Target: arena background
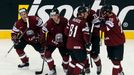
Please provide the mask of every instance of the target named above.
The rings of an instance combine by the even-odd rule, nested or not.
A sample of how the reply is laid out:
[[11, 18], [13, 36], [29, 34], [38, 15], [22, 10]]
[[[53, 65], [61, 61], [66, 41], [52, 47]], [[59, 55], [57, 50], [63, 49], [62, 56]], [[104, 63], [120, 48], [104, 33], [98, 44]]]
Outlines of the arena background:
[[[84, 3], [88, 6], [90, 5], [91, 8], [95, 10], [96, 10], [101, 7], [104, 3], [103, 1], [99, 0], [2, 0], [4, 1], [0, 2], [0, 34], [0, 39], [8, 39], [12, 36], [10, 35], [12, 27], [13, 26], [15, 21], [20, 18], [18, 14], [18, 9], [23, 8], [27, 8], [29, 11], [29, 15], [36, 15], [42, 18], [44, 22], [44, 24], [49, 17], [50, 8], [51, 9], [55, 7], [58, 7], [59, 10], [61, 15], [64, 16], [69, 19], [75, 16], [76, 15], [76, 11], [79, 5], [82, 5], [80, 4]], [[134, 0], [106, 0], [105, 4], [106, 3], [112, 4], [114, 8], [114, 12], [118, 15], [119, 19], [121, 20], [124, 31], [127, 38], [128, 39], [134, 39], [134, 20], [133, 22], [134, 16]]]

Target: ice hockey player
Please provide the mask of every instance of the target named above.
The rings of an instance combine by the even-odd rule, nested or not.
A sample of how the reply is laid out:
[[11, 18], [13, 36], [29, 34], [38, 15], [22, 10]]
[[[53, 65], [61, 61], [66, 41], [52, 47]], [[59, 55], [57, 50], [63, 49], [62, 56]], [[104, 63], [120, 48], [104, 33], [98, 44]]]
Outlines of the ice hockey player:
[[[95, 11], [89, 8], [88, 7], [88, 11], [87, 16], [85, 16], [87, 22], [90, 29], [89, 33], [91, 34], [92, 34], [91, 39], [91, 45], [92, 43], [91, 47], [91, 51], [89, 51], [90, 56], [93, 58], [95, 65], [96, 63], [97, 69], [97, 74], [100, 74], [101, 72], [102, 65], [101, 64], [101, 60], [99, 55], [100, 51], [100, 21]], [[91, 29], [93, 24], [95, 24], [95, 26], [93, 28], [93, 32], [91, 33]]]
[[20, 59], [22, 62], [22, 64], [20, 64], [19, 63], [18, 68], [22, 68], [30, 66], [29, 65], [29, 59], [25, 53], [24, 49], [28, 44], [34, 47], [35, 50], [39, 52], [42, 57], [43, 57], [44, 53], [43, 47], [42, 49], [40, 42], [39, 41], [40, 31], [42, 28], [43, 24], [42, 24], [43, 22], [39, 17], [35, 16], [28, 16], [28, 13], [26, 9], [24, 8], [23, 8], [19, 10], [19, 15], [20, 13], [21, 19], [17, 21], [16, 21], [13, 27], [11, 35], [12, 39], [13, 42], [15, 43], [14, 48], [15, 48], [18, 55], [19, 55]]
[[[57, 47], [59, 51], [61, 56], [62, 56], [63, 62], [62, 60], [62, 64], [65, 74], [67, 71], [69, 60], [69, 54], [67, 49], [66, 48], [66, 37], [64, 33], [64, 30], [67, 25], [68, 21], [67, 19], [61, 16], [60, 16], [59, 12], [57, 8], [53, 8], [50, 13], [50, 18], [45, 24], [42, 29], [43, 33], [48, 32], [46, 44], [47, 48], [45, 52], [45, 61], [46, 59], [50, 72], [46, 75], [56, 75], [56, 64], [55, 66], [54, 61], [52, 57], [52, 54]], [[41, 37], [44, 38], [44, 36]]]
[[102, 15], [101, 22], [101, 29], [104, 33], [104, 38], [105, 44], [107, 48], [107, 50], [108, 56], [111, 61], [113, 64], [112, 75], [124, 75], [123, 70], [121, 63], [122, 59], [123, 61], [124, 48], [125, 38], [124, 33], [122, 29], [122, 26], [118, 18], [112, 11], [112, 5], [106, 4], [108, 5], [104, 5], [101, 9], [101, 17]]
[[78, 13], [76, 18], [71, 19], [68, 24], [68, 25], [65, 30], [65, 34], [68, 36], [67, 43], [67, 47], [71, 56], [71, 60], [72, 59], [70, 63], [69, 64], [67, 75], [78, 75], [80, 74], [85, 75], [84, 69], [87, 59], [86, 61], [87, 57], [87, 53], [85, 47], [85, 46], [89, 48], [89, 28], [84, 18], [86, 13], [87, 13], [87, 11], [85, 7], [81, 6], [78, 9]]

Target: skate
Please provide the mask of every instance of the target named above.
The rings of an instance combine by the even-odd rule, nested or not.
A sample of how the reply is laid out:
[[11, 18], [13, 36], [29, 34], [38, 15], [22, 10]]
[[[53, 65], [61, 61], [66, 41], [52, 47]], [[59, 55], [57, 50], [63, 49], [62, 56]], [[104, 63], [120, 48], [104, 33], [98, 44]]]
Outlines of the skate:
[[79, 75], [85, 75], [85, 71], [83, 70], [82, 69]]
[[122, 72], [117, 75], [125, 75], [124, 72]]
[[100, 75], [102, 68], [101, 64], [100, 66], [97, 66], [97, 75]]
[[65, 67], [64, 67], [63, 63], [62, 65], [64, 73], [67, 73], [68, 69]]
[[29, 67], [29, 63], [21, 63], [23, 64], [19, 64], [18, 67], [19, 68], [25, 68]]
[[88, 74], [90, 73], [90, 68], [88, 67], [89, 68], [85, 68], [85, 73]]
[[54, 69], [50, 70], [50, 72], [44, 75], [57, 75], [55, 67]]

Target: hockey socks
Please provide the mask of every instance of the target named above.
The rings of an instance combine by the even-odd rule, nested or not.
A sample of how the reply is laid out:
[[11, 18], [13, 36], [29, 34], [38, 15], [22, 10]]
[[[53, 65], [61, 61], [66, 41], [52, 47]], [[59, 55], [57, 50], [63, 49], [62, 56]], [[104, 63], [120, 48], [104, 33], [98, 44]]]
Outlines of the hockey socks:
[[29, 63], [29, 58], [28, 58], [23, 50], [17, 49], [16, 50], [17, 54], [19, 55], [20, 59], [22, 62], [22, 64], [20, 64], [19, 63], [18, 68], [28, 67], [29, 65], [28, 61]]
[[69, 60], [69, 56], [63, 56], [63, 59], [62, 64], [64, 72], [66, 73], [68, 68]]
[[[112, 61], [113, 64], [115, 64], [113, 65], [113, 69], [112, 69], [112, 75], [120, 75], [121, 74], [121, 75], [124, 75], [124, 73], [122, 72], [122, 67], [120, 61]], [[123, 74], [122, 74], [123, 73]]]
[[85, 66], [84, 69], [85, 73], [90, 73], [90, 68], [89, 59], [87, 58], [84, 62]]
[[97, 69], [97, 74], [100, 74], [102, 70], [102, 66], [100, 57], [96, 55], [93, 55], [92, 58], [93, 58], [95, 65], [96, 63]]

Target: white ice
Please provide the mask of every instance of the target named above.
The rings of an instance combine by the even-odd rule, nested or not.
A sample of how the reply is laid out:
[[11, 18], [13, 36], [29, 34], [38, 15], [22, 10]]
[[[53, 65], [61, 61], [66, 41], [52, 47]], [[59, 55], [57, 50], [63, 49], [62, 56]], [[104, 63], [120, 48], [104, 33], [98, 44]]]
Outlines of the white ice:
[[[19, 58], [14, 49], [9, 53], [7, 57], [5, 57], [5, 56], [7, 52], [13, 44], [11, 40], [0, 40], [0, 75], [35, 75], [35, 71], [40, 70], [41, 68], [42, 63], [42, 59], [40, 57], [39, 53], [37, 52], [29, 45], [26, 46], [25, 51], [30, 60], [29, 62], [30, 64], [29, 69], [25, 70], [21, 70], [17, 68], [17, 65], [22, 62], [19, 59]], [[125, 75], [134, 75], [134, 57], [133, 59], [134, 55], [134, 40], [127, 40], [125, 44], [124, 55], [124, 60], [122, 61], [122, 65], [124, 69]], [[103, 44], [101, 47], [101, 51], [100, 56], [102, 60], [102, 66], [103, 64], [102, 73], [101, 75], [111, 75], [112, 66], [113, 66], [109, 59], [107, 58], [107, 54], [105, 45]], [[65, 73], [64, 73], [61, 65], [62, 59], [61, 61], [61, 56], [59, 54], [58, 49], [56, 49], [53, 54], [53, 57], [56, 65], [57, 75], [65, 75]], [[95, 64], [93, 64], [93, 68], [91, 68], [91, 72], [90, 75], [96, 75], [96, 68]], [[49, 71], [46, 63], [45, 63], [43, 75]]]

